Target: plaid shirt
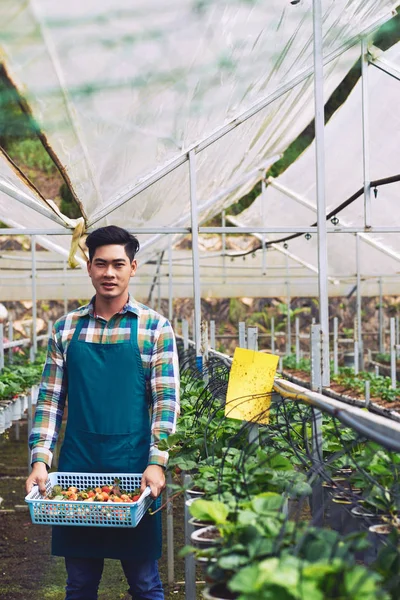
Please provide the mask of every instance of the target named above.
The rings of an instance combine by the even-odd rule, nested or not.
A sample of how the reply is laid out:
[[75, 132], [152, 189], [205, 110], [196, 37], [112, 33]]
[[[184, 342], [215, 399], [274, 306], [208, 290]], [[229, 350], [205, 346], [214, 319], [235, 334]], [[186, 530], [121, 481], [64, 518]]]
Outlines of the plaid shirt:
[[89, 315], [89, 325], [81, 329], [79, 340], [97, 343], [118, 343], [130, 340], [130, 322], [133, 314], [138, 315], [138, 344], [143, 364], [145, 378], [151, 389], [152, 402], [151, 437], [149, 463], [166, 466], [169, 453], [157, 449], [157, 442], [175, 431], [177, 417], [179, 413], [179, 367], [175, 340], [171, 325], [164, 317], [130, 297], [127, 303], [119, 313], [112, 318], [112, 325], [101, 317], [94, 314], [94, 297], [90, 303], [67, 314], [55, 323], [49, 340], [47, 356], [43, 372], [33, 426], [29, 441], [31, 452], [31, 462], [45, 462], [50, 468], [52, 460], [53, 451], [61, 425], [67, 393], [66, 354], [79, 319]]

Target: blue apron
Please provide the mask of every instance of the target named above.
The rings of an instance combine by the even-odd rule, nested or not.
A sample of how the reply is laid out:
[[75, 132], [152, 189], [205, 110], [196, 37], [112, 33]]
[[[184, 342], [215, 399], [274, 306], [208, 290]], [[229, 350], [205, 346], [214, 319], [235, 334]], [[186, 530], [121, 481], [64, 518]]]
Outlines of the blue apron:
[[[137, 341], [138, 319], [134, 314], [131, 321], [131, 335], [128, 341], [117, 343], [93, 343], [79, 340], [79, 335], [84, 324], [88, 325], [88, 318], [80, 318], [67, 352], [68, 400], [68, 417], [64, 441], [60, 452], [59, 471], [102, 473], [141, 473], [146, 469], [148, 462], [151, 430], [144, 372]], [[161, 555], [161, 519], [160, 512], [153, 516], [146, 514], [136, 528], [53, 526], [52, 553], [57, 556], [151, 560], [157, 560]], [[153, 506], [159, 505], [159, 499]]]

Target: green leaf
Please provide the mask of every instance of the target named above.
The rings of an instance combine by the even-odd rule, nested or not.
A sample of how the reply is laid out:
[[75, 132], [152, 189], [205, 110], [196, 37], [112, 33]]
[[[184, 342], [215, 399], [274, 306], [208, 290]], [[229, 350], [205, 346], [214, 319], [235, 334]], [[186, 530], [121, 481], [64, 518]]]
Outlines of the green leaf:
[[254, 497], [251, 502], [251, 505], [255, 512], [259, 514], [268, 514], [272, 512], [278, 512], [282, 507], [284, 502], [284, 498], [280, 495], [276, 493], [272, 492], [265, 492]]
[[198, 499], [191, 504], [189, 510], [192, 516], [196, 518], [196, 519], [210, 521], [218, 525], [226, 523], [229, 512], [229, 508], [221, 502], [217, 501], [211, 501], [202, 499]]
[[258, 590], [259, 588], [257, 581], [259, 574], [259, 565], [251, 565], [242, 569], [229, 581], [228, 586], [229, 589], [234, 592], [245, 593], [243, 594], [254, 592]]

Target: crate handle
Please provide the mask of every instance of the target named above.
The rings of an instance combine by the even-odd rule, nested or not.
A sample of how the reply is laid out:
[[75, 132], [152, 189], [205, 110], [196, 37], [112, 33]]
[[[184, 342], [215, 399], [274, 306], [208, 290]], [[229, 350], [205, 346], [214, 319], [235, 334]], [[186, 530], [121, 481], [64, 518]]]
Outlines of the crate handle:
[[147, 486], [142, 495], [141, 494], [141, 499], [145, 499], [147, 497], [151, 494], [151, 490], [150, 486]]

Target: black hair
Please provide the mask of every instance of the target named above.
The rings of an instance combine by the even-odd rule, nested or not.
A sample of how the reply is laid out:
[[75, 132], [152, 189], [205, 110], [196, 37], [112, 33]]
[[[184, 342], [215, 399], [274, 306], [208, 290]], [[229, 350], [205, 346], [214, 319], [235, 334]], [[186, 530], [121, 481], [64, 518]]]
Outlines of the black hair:
[[99, 228], [89, 234], [86, 240], [86, 245], [89, 251], [89, 260], [92, 261], [97, 248], [106, 245], [123, 245], [126, 253], [130, 260], [132, 262], [136, 254], [139, 250], [140, 246], [139, 242], [135, 236], [131, 234], [126, 230], [120, 227], [113, 225]]

